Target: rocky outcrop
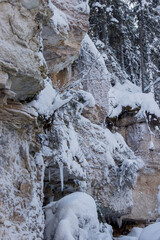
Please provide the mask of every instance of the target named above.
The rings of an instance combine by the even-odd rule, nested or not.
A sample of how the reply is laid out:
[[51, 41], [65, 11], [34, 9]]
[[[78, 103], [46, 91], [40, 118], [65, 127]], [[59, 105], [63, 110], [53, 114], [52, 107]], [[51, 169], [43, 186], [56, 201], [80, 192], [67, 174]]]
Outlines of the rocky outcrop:
[[[42, 40], [40, 36], [43, 17], [46, 11], [42, 1], [35, 0], [30, 2], [25, 0], [15, 1], [0, 1], [0, 9], [1, 13], [0, 20], [0, 49], [0, 117], [0, 183], [0, 193], [1, 197], [0, 202], [0, 239], [43, 239], [44, 220], [42, 208], [43, 200], [43, 184], [44, 164], [41, 152], [41, 145], [37, 139], [38, 135], [42, 129], [37, 124], [37, 113], [34, 109], [19, 101], [23, 101], [31, 98], [43, 88], [44, 83], [44, 79], [47, 75], [46, 65], [42, 53]], [[42, 18], [38, 20], [39, 13]]]
[[[0, 33], [1, 37], [0, 42], [0, 142], [0, 178], [1, 182], [0, 187], [0, 239], [43, 239], [44, 225], [44, 217], [42, 209], [43, 201], [43, 186], [45, 165], [42, 150], [42, 136], [47, 125], [47, 120], [43, 121], [37, 110], [27, 103], [36, 96], [44, 87], [45, 80], [47, 76], [47, 66], [43, 56], [43, 40], [44, 42], [44, 52], [50, 71], [50, 65], [46, 56], [47, 42], [53, 42], [54, 47], [50, 50], [59, 55], [57, 66], [61, 65], [57, 72], [61, 70], [71, 63], [77, 58], [83, 36], [87, 29], [88, 8], [83, 9], [88, 6], [85, 2], [80, 1], [74, 2], [68, 1], [64, 4], [67, 7], [62, 14], [62, 2], [34, 0], [32, 1], [24, 0], [11, 1], [0, 1], [0, 9], [1, 13], [0, 20]], [[66, 22], [70, 21], [67, 32], [62, 28], [63, 24], [61, 20], [65, 15], [65, 17]], [[49, 29], [52, 24], [51, 37], [47, 33], [47, 23]], [[60, 20], [57, 26], [53, 19]], [[76, 12], [76, 16], [73, 16], [73, 7]], [[52, 65], [56, 66], [54, 60]], [[76, 18], [79, 22], [78, 26]], [[60, 41], [56, 41], [57, 37]], [[65, 42], [64, 46], [61, 42]]]
[[[1, 176], [0, 191], [1, 195], [0, 204], [0, 237], [6, 239], [43, 239], [44, 221], [42, 206], [54, 200], [58, 200], [64, 195], [77, 191], [82, 191], [92, 195], [98, 205], [100, 214], [105, 218], [119, 219], [123, 215], [130, 212], [132, 205], [132, 189], [136, 181], [137, 172], [142, 166], [142, 162], [125, 143], [121, 135], [117, 133], [112, 133], [105, 127], [104, 120], [108, 111], [108, 92], [110, 88], [109, 76], [104, 60], [89, 37], [85, 34], [88, 28], [88, 15], [89, 11], [87, 1], [81, 0], [59, 0], [7, 1], [0, 1], [0, 10], [5, 13], [0, 15], [0, 45], [1, 49], [0, 58], [0, 165]], [[126, 139], [129, 145], [132, 140], [127, 132], [127, 138], [119, 125], [119, 130]]]
[[21, 0], [23, 1], [0, 1], [0, 10], [5, 13], [0, 15], [0, 36], [1, 34], [0, 45], [1, 50], [0, 57], [1, 86], [1, 88], [5, 88], [10, 89], [15, 92], [18, 99], [24, 100], [27, 98], [33, 97], [35, 94], [43, 88], [43, 79], [46, 78], [46, 65], [41, 52], [42, 50], [42, 40], [40, 36], [42, 23], [43, 18], [42, 17], [39, 21], [37, 17], [41, 12], [42, 16], [43, 16], [44, 12], [42, 1], [34, 1], [31, 3]]
[[[44, 49], [43, 53], [47, 63], [50, 75], [55, 85], [59, 82], [59, 86], [61, 86], [69, 80], [71, 80], [67, 75], [69, 71], [64, 70], [74, 62], [78, 58], [81, 45], [81, 42], [85, 35], [88, 30], [88, 21], [89, 7], [86, 1], [74, 0], [70, 0], [64, 1], [60, 0], [57, 2], [56, 0], [52, 0], [49, 5], [52, 12], [53, 10], [53, 15], [48, 26], [44, 25], [42, 33], [43, 41], [44, 45]], [[63, 83], [62, 76], [64, 80]]]
[[160, 133], [159, 126], [160, 128], [159, 120], [156, 116], [152, 114], [146, 113], [143, 118], [137, 118], [136, 116], [138, 109], [134, 111], [130, 109], [124, 109], [120, 117], [113, 124], [116, 129], [121, 133], [129, 147], [133, 150], [136, 155], [141, 157], [145, 164], [145, 168], [139, 172], [137, 183], [133, 191], [133, 206], [132, 213], [124, 217], [129, 221], [142, 222], [155, 221], [158, 216], [158, 202], [157, 198], [160, 175], [160, 167], [159, 158], [160, 148], [159, 144], [160, 138]]
[[3, 116], [4, 119], [9, 117], [11, 121], [4, 120], [5, 122], [1, 119], [0, 126], [0, 173], [1, 171], [0, 180], [0, 193], [1, 197], [0, 202], [0, 239], [43, 239], [43, 235], [44, 221], [42, 208], [43, 198], [43, 184], [44, 164], [42, 155], [40, 152], [40, 144], [38, 144], [37, 139], [40, 129], [37, 128], [34, 120], [36, 116], [30, 115], [21, 109], [19, 112], [12, 107], [11, 109], [5, 109]]

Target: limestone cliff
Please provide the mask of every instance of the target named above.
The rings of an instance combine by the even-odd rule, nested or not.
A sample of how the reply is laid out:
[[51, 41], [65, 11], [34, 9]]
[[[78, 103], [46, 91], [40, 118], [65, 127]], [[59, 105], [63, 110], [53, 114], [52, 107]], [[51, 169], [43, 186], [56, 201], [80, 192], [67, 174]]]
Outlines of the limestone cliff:
[[[130, 145], [139, 126], [137, 122], [132, 131], [124, 129], [120, 125], [118, 130], [122, 135], [110, 131], [106, 126], [106, 118], [109, 113], [109, 91], [111, 87], [110, 82], [111, 78], [103, 58], [87, 34], [89, 10], [88, 1], [80, 0], [57, 0], [19, 0], [1, 0], [0, 5], [1, 14], [0, 19], [0, 119], [0, 233], [0, 239], [33, 240], [44, 239], [44, 230], [47, 237], [47, 228], [43, 208], [48, 203], [59, 200], [65, 195], [78, 191], [85, 192], [91, 195], [96, 202], [101, 219], [118, 220], [119, 226], [121, 216], [130, 213], [133, 205], [132, 196], [132, 189], [136, 183], [137, 172], [144, 166], [139, 154], [144, 159], [145, 151], [137, 153], [137, 148]], [[134, 194], [137, 200], [137, 194], [135, 189]], [[127, 131], [133, 133], [131, 137]], [[136, 218], [133, 212], [132, 217]], [[129, 146], [125, 143], [124, 138]]]
[[141, 156], [146, 166], [140, 171], [138, 176], [137, 183], [133, 191], [133, 207], [132, 214], [125, 216], [129, 221], [142, 222], [155, 221], [158, 216], [158, 203], [157, 199], [159, 182], [159, 151], [160, 153], [159, 144], [160, 139], [159, 136], [159, 123], [160, 111], [158, 106], [154, 100], [152, 94], [142, 94], [138, 87], [134, 86], [133, 87], [131, 83], [127, 82], [125, 84], [121, 85], [118, 84], [114, 86], [110, 92], [110, 113], [107, 122], [108, 127], [114, 132], [115, 130], [119, 132], [124, 138], [128, 146], [132, 149], [136, 156]]

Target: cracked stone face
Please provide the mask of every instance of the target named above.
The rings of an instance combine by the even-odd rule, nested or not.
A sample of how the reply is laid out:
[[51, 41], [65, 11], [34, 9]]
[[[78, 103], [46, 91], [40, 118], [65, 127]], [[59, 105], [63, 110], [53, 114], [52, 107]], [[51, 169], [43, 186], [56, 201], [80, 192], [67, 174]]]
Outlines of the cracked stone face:
[[[27, 1], [14, 1], [14, 3], [8, 2], [0, 2], [0, 9], [1, 13], [6, 13], [0, 15], [0, 49], [1, 47], [0, 56], [1, 78], [0, 82], [0, 86], [4, 88], [11, 88], [17, 94], [17, 98], [22, 99], [26, 98], [31, 97], [41, 89], [43, 88], [43, 76], [42, 76], [40, 60], [38, 54], [40, 47], [40, 24], [35, 21], [35, 17], [39, 10], [39, 6], [37, 1], [32, 1], [32, 4], [28, 6]], [[34, 7], [34, 12], [29, 10]], [[26, 9], [27, 5], [29, 9]]]

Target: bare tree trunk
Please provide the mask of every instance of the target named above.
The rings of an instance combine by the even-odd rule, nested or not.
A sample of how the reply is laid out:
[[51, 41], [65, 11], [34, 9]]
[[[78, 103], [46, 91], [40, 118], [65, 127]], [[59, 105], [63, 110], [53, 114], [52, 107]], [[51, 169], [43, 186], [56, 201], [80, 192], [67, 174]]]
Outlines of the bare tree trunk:
[[151, 52], [149, 44], [149, 42], [147, 39], [147, 54], [148, 60], [147, 58], [148, 61], [147, 66], [147, 70], [149, 78], [150, 93], [151, 92], [154, 96], [154, 91], [153, 76], [151, 62]]
[[142, 92], [144, 92], [144, 54], [143, 41], [144, 43], [143, 38], [145, 38], [145, 34], [143, 30], [144, 24], [144, 20], [143, 11], [142, 4], [141, 0], [139, 0], [139, 1], [141, 8], [139, 22], [139, 30], [140, 46], [140, 77]]

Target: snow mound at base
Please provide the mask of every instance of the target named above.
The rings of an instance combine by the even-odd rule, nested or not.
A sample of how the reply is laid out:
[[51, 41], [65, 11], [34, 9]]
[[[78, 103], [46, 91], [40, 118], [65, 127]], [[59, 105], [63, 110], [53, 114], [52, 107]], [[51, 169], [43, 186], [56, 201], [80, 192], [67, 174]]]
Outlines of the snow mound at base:
[[160, 240], [160, 222], [156, 223], [150, 225], [143, 230], [138, 240]]
[[122, 236], [118, 238], [115, 239], [120, 240], [160, 240], [160, 222], [156, 223], [150, 225], [143, 229], [141, 228], [136, 227], [134, 228], [133, 229], [130, 234], [126, 236]]
[[134, 227], [130, 233], [126, 236], [122, 236], [118, 238], [115, 239], [119, 240], [138, 240], [141, 233], [143, 229], [138, 227]]
[[88, 239], [97, 240], [112, 240], [112, 227], [107, 224], [99, 224], [98, 219], [95, 202], [92, 197], [85, 193], [79, 192], [75, 192], [63, 198], [56, 202], [52, 202], [45, 207], [46, 222], [45, 223], [46, 227], [45, 232], [45, 239], [50, 240], [54, 239], [55, 240], [90, 240]]

